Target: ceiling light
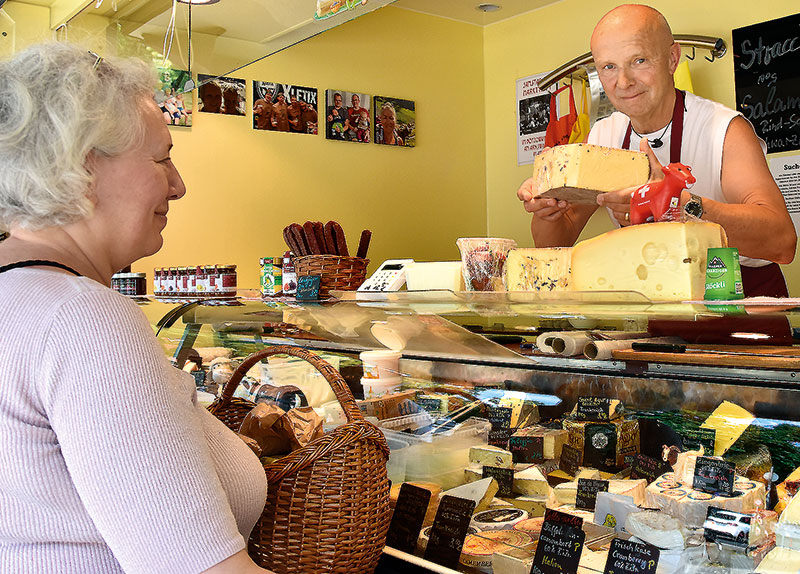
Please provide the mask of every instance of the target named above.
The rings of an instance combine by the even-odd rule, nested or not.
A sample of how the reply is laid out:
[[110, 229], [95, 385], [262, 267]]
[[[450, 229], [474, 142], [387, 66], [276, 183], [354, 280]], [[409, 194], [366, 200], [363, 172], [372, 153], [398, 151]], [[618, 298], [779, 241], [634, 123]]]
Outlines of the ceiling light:
[[219, 2], [219, 0], [177, 0], [178, 2], [186, 4], [195, 5], [207, 5], [214, 4]]
[[476, 9], [485, 12], [492, 12], [500, 10], [501, 6], [497, 4], [489, 3], [482, 3], [477, 5]]

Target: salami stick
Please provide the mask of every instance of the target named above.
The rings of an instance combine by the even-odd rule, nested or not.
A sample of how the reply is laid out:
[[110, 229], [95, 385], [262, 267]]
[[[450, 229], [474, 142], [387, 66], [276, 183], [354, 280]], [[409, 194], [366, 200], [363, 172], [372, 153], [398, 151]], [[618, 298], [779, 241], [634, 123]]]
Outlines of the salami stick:
[[366, 258], [372, 234], [370, 230], [363, 230], [360, 239], [357, 254], [357, 258]]
[[298, 251], [299, 251], [298, 255], [303, 256], [311, 254], [304, 235], [302, 226], [296, 223], [290, 224], [290, 231], [297, 245]]
[[326, 241], [330, 254], [339, 255], [335, 233], [333, 227], [333, 222], [329, 221], [324, 227], [324, 232]]
[[314, 234], [318, 245], [319, 245], [322, 254], [329, 254], [331, 253], [328, 247], [324, 231], [324, 226], [322, 222], [312, 222]]
[[336, 242], [338, 254], [341, 256], [349, 256], [349, 253], [346, 241], [346, 237], [340, 224], [335, 221], [331, 221]]
[[322, 254], [322, 247], [318, 244], [316, 236], [313, 222], [308, 221], [303, 224], [303, 230], [306, 241], [309, 247], [310, 253], [314, 255], [318, 255]]
[[296, 244], [293, 237], [289, 225], [283, 231], [283, 237], [288, 248], [292, 252], [298, 255]]

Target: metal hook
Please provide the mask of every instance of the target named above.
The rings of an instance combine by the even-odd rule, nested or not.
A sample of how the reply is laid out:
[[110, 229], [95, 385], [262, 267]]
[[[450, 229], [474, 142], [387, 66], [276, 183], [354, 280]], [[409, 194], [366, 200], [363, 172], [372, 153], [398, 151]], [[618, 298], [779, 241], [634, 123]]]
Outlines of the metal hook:
[[695, 59], [696, 55], [696, 50], [695, 46], [692, 46], [692, 56], [690, 56], [687, 54], [685, 54], [685, 57], [689, 60], [693, 61]]
[[714, 52], [712, 50], [711, 54], [711, 58], [710, 58], [707, 56], [705, 56], [705, 59], [710, 62], [712, 63], [715, 61], [716, 57]]

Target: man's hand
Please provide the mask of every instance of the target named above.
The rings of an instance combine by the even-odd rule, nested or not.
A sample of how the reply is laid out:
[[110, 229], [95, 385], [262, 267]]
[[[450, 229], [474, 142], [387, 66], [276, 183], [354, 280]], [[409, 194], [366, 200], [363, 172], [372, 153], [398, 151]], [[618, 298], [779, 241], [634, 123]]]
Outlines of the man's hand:
[[[630, 203], [632, 194], [642, 186], [635, 186], [623, 189], [598, 195], [597, 200], [598, 205], [609, 208], [612, 212], [613, 216], [622, 227], [630, 225]], [[663, 180], [665, 176], [662, 170], [662, 165], [651, 148], [647, 139], [643, 138], [640, 142], [640, 151], [646, 153], [650, 162], [650, 177], [647, 183], [652, 183], [658, 181]]]
[[563, 217], [570, 206], [569, 202], [552, 198], [535, 198], [536, 192], [533, 188], [533, 178], [526, 179], [518, 190], [517, 195], [519, 200], [523, 202], [524, 207], [527, 212], [531, 213], [537, 218], [546, 221], [556, 221]]

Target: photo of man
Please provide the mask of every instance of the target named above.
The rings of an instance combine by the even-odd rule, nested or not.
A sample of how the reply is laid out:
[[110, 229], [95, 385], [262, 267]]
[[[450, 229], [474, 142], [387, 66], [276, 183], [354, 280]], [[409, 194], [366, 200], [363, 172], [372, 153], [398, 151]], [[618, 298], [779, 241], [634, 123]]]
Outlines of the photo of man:
[[295, 133], [317, 134], [317, 98], [318, 90], [314, 88], [274, 82], [253, 81], [253, 95], [255, 101], [253, 111], [253, 128], [259, 130], [268, 130]]
[[327, 115], [326, 120], [326, 139], [346, 141], [346, 131], [349, 130], [349, 125], [347, 111], [343, 106], [343, 96], [341, 92], [333, 90], [326, 90]]
[[367, 143], [371, 142], [371, 122], [369, 109], [370, 103], [370, 95], [344, 90], [327, 90], [326, 95], [327, 110], [326, 127], [326, 138], [331, 139]]
[[198, 94], [200, 100], [199, 111], [209, 113], [220, 113], [228, 115], [245, 116], [246, 95], [245, 80], [231, 77], [218, 77], [199, 73], [198, 78], [199, 87]]

